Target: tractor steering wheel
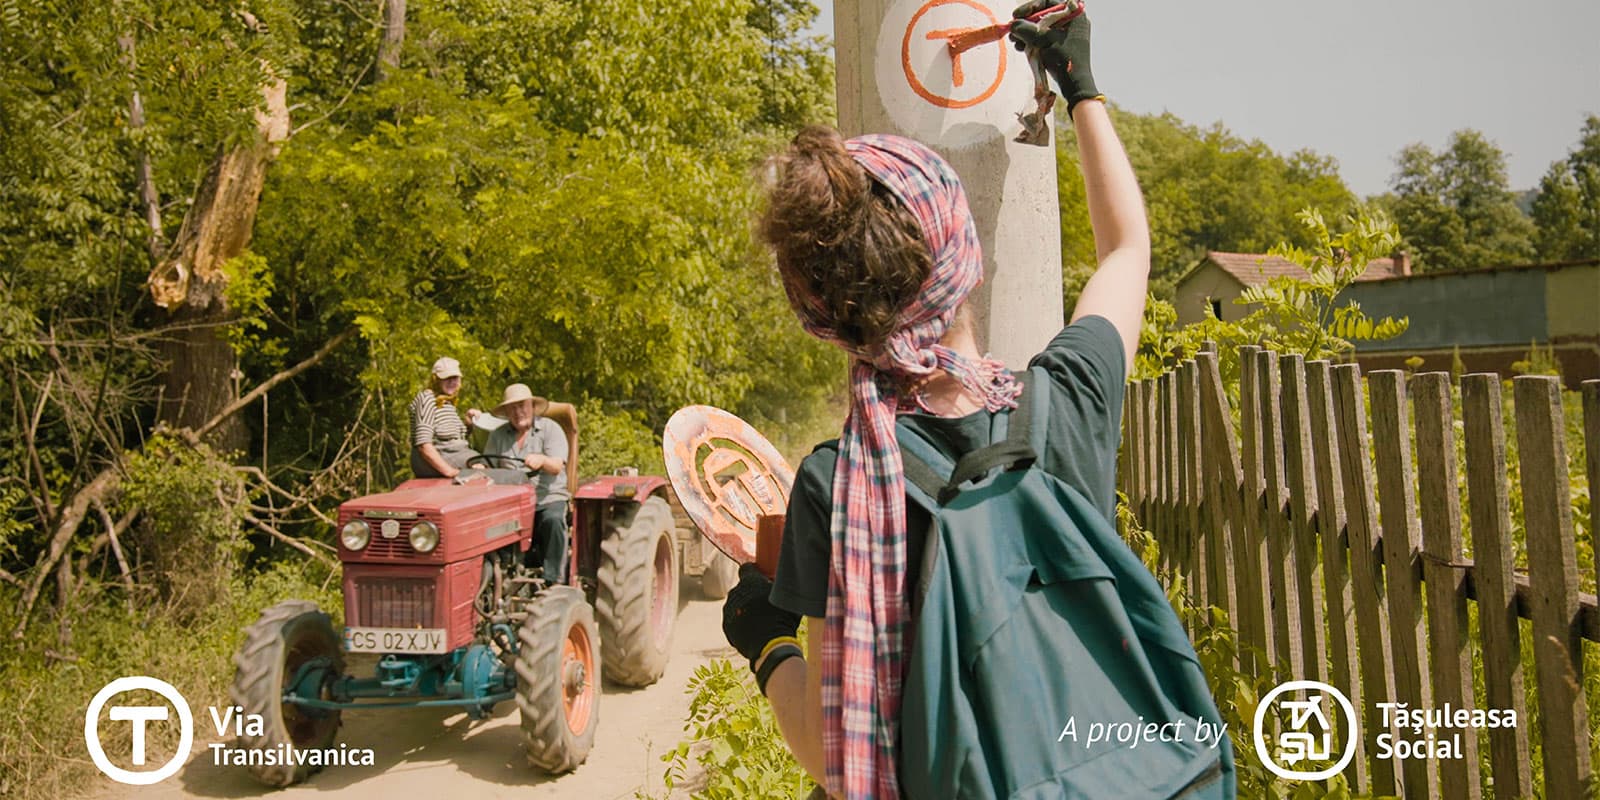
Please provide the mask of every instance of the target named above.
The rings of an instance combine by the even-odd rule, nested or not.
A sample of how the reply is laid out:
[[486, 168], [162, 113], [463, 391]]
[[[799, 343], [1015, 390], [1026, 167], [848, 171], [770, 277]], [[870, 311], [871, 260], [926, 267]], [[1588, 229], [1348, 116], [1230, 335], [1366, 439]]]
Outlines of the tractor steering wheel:
[[527, 472], [525, 462], [521, 458], [499, 454], [481, 454], [470, 457], [464, 466], [471, 467], [480, 464], [490, 468], [511, 469], [519, 469]]

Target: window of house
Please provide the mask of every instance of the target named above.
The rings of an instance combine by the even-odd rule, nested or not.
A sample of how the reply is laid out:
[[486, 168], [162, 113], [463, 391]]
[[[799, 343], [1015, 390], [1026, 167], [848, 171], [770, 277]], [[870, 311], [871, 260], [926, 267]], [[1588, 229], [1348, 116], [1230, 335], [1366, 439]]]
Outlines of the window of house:
[[1213, 314], [1218, 320], [1222, 319], [1222, 302], [1217, 299], [1211, 299], [1210, 303]]

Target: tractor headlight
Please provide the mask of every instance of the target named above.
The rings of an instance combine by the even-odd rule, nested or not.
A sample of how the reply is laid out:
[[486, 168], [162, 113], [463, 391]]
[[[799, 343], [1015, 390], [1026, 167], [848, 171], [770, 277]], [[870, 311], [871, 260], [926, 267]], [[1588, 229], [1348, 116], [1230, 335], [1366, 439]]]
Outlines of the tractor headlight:
[[370, 539], [371, 528], [364, 520], [356, 519], [347, 523], [341, 530], [341, 542], [347, 550], [359, 551], [366, 547]]
[[428, 553], [433, 551], [439, 543], [439, 529], [435, 524], [424, 520], [416, 523], [409, 532], [409, 541], [413, 549], [420, 553]]

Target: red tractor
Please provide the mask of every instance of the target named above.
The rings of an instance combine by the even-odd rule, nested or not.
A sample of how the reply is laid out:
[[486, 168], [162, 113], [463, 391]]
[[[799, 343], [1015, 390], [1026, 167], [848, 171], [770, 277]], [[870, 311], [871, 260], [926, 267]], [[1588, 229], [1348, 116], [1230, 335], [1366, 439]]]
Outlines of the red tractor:
[[[309, 601], [286, 601], [266, 610], [248, 630], [235, 659], [237, 669], [230, 693], [243, 714], [261, 716], [261, 733], [241, 736], [239, 746], [281, 753], [333, 748], [343, 710], [360, 708], [455, 707], [482, 719], [501, 701], [516, 701], [529, 763], [552, 774], [570, 771], [587, 759], [599, 720], [600, 675], [627, 686], [649, 686], [662, 675], [668, 656], [678, 600], [678, 542], [664, 478], [617, 474], [577, 485], [577, 416], [571, 404], [552, 403], [544, 415], [560, 424], [569, 438], [568, 485], [574, 487], [566, 575], [543, 576], [524, 566], [523, 553], [531, 548], [536, 489], [530, 483], [500, 484], [474, 469], [455, 479], [413, 479], [388, 492], [348, 500], [338, 511], [345, 610], [342, 636], [327, 615]], [[281, 755], [250, 766], [257, 779], [282, 787], [303, 780], [320, 767]], [[346, 652], [377, 655], [375, 673], [361, 678], [345, 672]]]

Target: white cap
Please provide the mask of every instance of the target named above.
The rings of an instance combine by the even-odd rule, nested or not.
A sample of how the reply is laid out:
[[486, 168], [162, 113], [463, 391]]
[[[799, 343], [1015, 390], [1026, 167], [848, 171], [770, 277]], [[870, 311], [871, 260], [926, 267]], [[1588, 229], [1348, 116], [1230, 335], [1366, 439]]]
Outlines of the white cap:
[[442, 357], [435, 361], [432, 367], [432, 372], [433, 376], [439, 379], [446, 379], [454, 377], [461, 377], [462, 373], [459, 362], [456, 359], [448, 357]]

